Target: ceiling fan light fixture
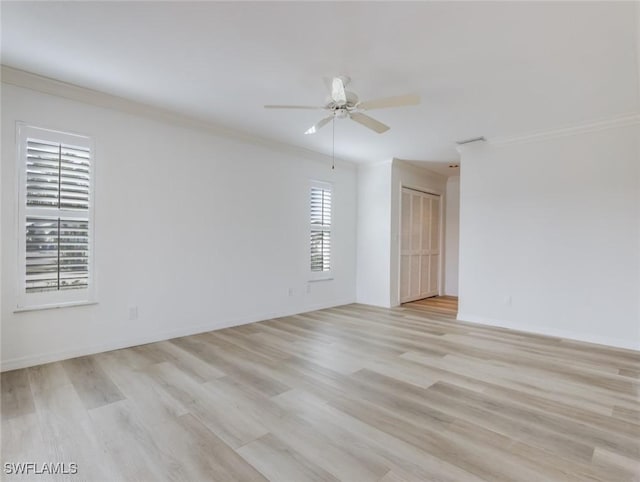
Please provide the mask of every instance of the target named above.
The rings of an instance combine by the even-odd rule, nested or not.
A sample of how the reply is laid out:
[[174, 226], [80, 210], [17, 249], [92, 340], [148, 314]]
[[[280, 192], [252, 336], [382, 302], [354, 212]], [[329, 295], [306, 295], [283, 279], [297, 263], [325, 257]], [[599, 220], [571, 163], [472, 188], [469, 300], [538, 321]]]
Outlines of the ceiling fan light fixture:
[[339, 77], [335, 77], [332, 82], [332, 92], [331, 96], [333, 100], [337, 106], [342, 106], [347, 103], [347, 99], [344, 85], [344, 81]]

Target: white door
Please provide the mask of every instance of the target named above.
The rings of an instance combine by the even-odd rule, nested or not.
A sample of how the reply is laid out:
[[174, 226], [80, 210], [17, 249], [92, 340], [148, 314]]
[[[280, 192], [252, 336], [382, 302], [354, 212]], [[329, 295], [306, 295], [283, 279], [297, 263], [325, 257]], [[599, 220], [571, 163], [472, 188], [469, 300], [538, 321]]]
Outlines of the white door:
[[400, 299], [402, 303], [437, 295], [439, 294], [440, 233], [440, 196], [425, 193], [403, 187], [401, 206], [401, 227], [400, 246], [401, 252], [400, 275]]

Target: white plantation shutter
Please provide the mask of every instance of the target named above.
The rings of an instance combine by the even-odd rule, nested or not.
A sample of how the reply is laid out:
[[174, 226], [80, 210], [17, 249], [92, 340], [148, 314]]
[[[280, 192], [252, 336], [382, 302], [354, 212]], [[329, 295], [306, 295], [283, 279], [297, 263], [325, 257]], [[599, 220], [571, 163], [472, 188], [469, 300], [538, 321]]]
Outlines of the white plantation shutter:
[[59, 218], [39, 218], [27, 216], [26, 221], [26, 274], [25, 285], [26, 293], [68, 289], [87, 288], [89, 271], [89, 255], [88, 220], [75, 220]]
[[328, 271], [330, 270], [331, 235], [330, 231], [325, 231], [311, 230], [311, 272]]
[[21, 175], [20, 219], [24, 230], [20, 245], [21, 256], [19, 261], [20, 279], [18, 307], [46, 306], [81, 301], [90, 301], [92, 294], [91, 268], [92, 192], [92, 152], [90, 139], [80, 136], [19, 125], [19, 156]]
[[332, 188], [329, 183], [313, 182], [310, 191], [310, 222], [311, 226], [310, 235], [310, 249], [311, 261], [310, 265], [312, 273], [323, 273], [327, 274], [331, 269], [331, 229], [332, 207]]
[[58, 143], [39, 141], [32, 139], [27, 139], [27, 207], [49, 207], [61, 209], [75, 209], [88, 210], [89, 204], [90, 178], [90, 153], [88, 149], [68, 146]]

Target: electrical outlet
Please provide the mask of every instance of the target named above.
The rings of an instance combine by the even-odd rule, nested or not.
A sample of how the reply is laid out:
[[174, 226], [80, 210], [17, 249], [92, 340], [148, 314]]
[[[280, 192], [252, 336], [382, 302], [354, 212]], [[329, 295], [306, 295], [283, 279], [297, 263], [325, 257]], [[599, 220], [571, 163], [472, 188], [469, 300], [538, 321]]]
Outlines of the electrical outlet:
[[134, 320], [138, 319], [138, 307], [136, 306], [129, 308], [129, 320]]
[[504, 304], [507, 306], [511, 306], [512, 304], [512, 299], [511, 295], [509, 295], [504, 298]]
[[309, 294], [311, 293], [311, 283], [307, 283], [306, 286], [306, 293]]
[[290, 297], [294, 295], [294, 290], [293, 288], [289, 288], [288, 291], [288, 296], [290, 296]]

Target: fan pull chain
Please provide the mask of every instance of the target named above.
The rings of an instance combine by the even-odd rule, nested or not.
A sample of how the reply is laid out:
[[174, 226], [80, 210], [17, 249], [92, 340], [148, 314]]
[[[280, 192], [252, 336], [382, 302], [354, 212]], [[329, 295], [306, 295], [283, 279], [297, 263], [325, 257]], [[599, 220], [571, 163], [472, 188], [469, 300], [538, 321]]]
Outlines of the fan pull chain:
[[335, 111], [333, 116], [332, 123], [332, 170], [336, 169], [335, 168]]

